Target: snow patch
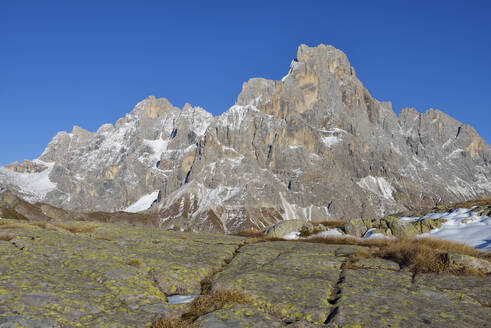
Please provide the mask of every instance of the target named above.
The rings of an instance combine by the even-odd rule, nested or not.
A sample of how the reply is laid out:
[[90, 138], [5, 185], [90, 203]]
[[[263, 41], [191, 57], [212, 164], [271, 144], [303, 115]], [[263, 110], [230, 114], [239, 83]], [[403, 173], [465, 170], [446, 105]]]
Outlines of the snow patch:
[[426, 236], [448, 240], [456, 242], [464, 243], [483, 251], [491, 251], [491, 217], [487, 216], [479, 216], [470, 209], [460, 208], [448, 212], [438, 213], [432, 213], [419, 217], [404, 217], [399, 220], [401, 222], [415, 222], [427, 218], [435, 220], [438, 219], [442, 219], [447, 220], [441, 226], [440, 228], [432, 230], [428, 233], [418, 235], [423, 237]]
[[455, 158], [465, 150], [462, 149], [458, 149], [454, 150], [449, 156], [448, 154], [448, 158]]
[[394, 190], [390, 183], [383, 177], [378, 177], [368, 176], [359, 180], [357, 183], [360, 187], [366, 190], [376, 194], [381, 197], [387, 199], [394, 200], [393, 195]]
[[293, 71], [298, 67], [299, 63], [298, 61], [294, 60], [292, 60], [290, 66], [289, 70], [287, 74], [288, 75], [286, 75], [280, 80], [284, 82]]
[[55, 164], [54, 162], [48, 163], [38, 159], [37, 159], [32, 162], [46, 166], [48, 168], [38, 173], [21, 173], [10, 170], [0, 166], [0, 180], [6, 184], [10, 184], [15, 185], [28, 195], [24, 196], [28, 201], [33, 202], [40, 201], [45, 197], [47, 193], [56, 189], [57, 185], [50, 180], [49, 176]]
[[284, 239], [289, 240], [295, 240], [300, 239], [300, 232], [296, 231], [292, 231], [294, 232], [291, 232], [281, 237]]
[[341, 237], [345, 236], [344, 234], [340, 232], [336, 229], [328, 229], [328, 230], [320, 232], [312, 236], [311, 238], [320, 237]]
[[341, 141], [342, 141], [342, 139], [336, 136], [328, 136], [326, 137], [321, 137], [321, 141], [329, 148], [333, 146]]
[[374, 238], [378, 239], [389, 238], [389, 237], [381, 233], [375, 233], [376, 229], [377, 228], [372, 228], [368, 230], [367, 230], [363, 236], [362, 235], [362, 239], [369, 239]]
[[294, 220], [299, 219], [307, 221], [311, 221], [313, 217], [314, 218], [328, 218], [331, 214], [326, 206], [319, 206], [311, 205], [307, 207], [302, 207], [295, 204], [289, 203], [284, 197], [282, 192], [279, 193], [283, 208], [285, 212], [283, 215], [283, 220]]
[[158, 199], [159, 192], [158, 190], [143, 196], [137, 201], [123, 210], [123, 211], [132, 213], [136, 213], [150, 208], [153, 202]]
[[147, 146], [152, 150], [152, 154], [148, 157], [153, 161], [156, 163], [156, 162], [160, 160], [162, 153], [166, 152], [167, 151], [167, 147], [170, 141], [168, 140], [163, 140], [159, 138], [155, 140], [151, 140], [145, 139], [143, 140], [143, 144]]

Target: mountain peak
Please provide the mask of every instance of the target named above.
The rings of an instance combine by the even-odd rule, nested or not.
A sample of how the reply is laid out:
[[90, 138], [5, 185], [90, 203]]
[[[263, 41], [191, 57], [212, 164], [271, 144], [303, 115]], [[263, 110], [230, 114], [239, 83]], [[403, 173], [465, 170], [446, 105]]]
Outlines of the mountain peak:
[[253, 78], [244, 83], [235, 105], [220, 116], [214, 117], [203, 109], [186, 104], [181, 110], [165, 98], [147, 97], [114, 125], [104, 125], [93, 133], [75, 126], [71, 133], [58, 133], [50, 143], [37, 163], [47, 168], [16, 164], [13, 169], [0, 168], [0, 183], [20, 194], [71, 210], [84, 211], [115, 211], [136, 207], [158, 213], [160, 227], [165, 228], [232, 232], [253, 227], [259, 228], [283, 219], [323, 220], [379, 217], [392, 212], [431, 207], [442, 202], [450, 203], [491, 194], [491, 149], [473, 129], [436, 110], [419, 113], [414, 109], [404, 109], [397, 117], [389, 104], [375, 100], [358, 79], [345, 54], [332, 46], [320, 45], [313, 47], [300, 45], [287, 75], [281, 81]]

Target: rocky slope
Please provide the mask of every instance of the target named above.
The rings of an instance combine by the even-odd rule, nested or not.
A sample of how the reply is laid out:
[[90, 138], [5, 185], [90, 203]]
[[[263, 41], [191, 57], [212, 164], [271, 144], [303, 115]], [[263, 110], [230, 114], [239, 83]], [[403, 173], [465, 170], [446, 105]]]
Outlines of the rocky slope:
[[353, 253], [369, 249], [362, 246], [286, 241], [254, 242], [245, 238], [220, 234], [157, 231], [152, 228], [121, 224], [64, 221], [34, 222], [0, 219], [0, 327], [148, 327], [154, 318], [179, 316], [188, 311], [188, 304], [174, 304], [176, 297], [210, 293], [204, 286], [209, 286], [210, 290], [231, 289], [241, 290], [253, 300], [249, 305], [231, 305], [221, 309], [214, 309], [193, 321], [195, 327], [347, 327], [489, 327], [491, 296], [491, 276], [462, 276], [450, 274], [419, 273], [415, 275], [391, 260], [379, 258], [351, 260]]
[[203, 109], [186, 105], [180, 110], [164, 99], [147, 98], [114, 125], [103, 125], [94, 133], [75, 126], [71, 133], [59, 132], [38, 159], [9, 165], [0, 169], [0, 183], [30, 202], [42, 201], [72, 211], [148, 211], [159, 217], [159, 227], [228, 232], [254, 227], [263, 227], [282, 219], [302, 219], [320, 221], [332, 219], [371, 218], [388, 214], [491, 195], [491, 147], [470, 127], [437, 110], [419, 113], [414, 109], [404, 109], [398, 117], [387, 102], [380, 102], [373, 98], [358, 79], [345, 54], [330, 46], [309, 47], [301, 44], [287, 74], [280, 82], [258, 78], [245, 82], [235, 105], [220, 116], [214, 117]]

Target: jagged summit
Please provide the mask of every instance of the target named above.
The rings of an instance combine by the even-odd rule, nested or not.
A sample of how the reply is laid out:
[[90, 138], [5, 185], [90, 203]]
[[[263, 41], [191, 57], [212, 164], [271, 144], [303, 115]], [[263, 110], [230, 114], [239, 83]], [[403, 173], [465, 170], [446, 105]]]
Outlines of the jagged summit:
[[280, 82], [256, 77], [245, 82], [234, 106], [216, 117], [201, 108], [186, 104], [181, 110], [164, 98], [148, 97], [136, 105], [132, 111], [113, 125], [107, 123], [92, 133], [75, 126], [71, 133], [59, 132], [32, 166], [46, 167], [41, 172], [36, 169], [18, 169], [20, 164], [0, 168], [0, 183], [12, 189], [30, 201], [42, 201], [71, 210], [85, 211], [148, 210], [160, 215], [161, 227], [201, 230], [234, 231], [254, 226], [261, 227], [282, 219], [302, 218], [309, 220], [368, 218], [394, 212], [491, 195], [491, 149], [473, 129], [436, 110], [420, 113], [413, 109], [403, 109], [398, 117], [393, 111], [390, 102], [380, 102], [373, 98], [358, 79], [345, 54], [332, 46], [320, 45], [316, 47], [301, 45], [285, 77]]

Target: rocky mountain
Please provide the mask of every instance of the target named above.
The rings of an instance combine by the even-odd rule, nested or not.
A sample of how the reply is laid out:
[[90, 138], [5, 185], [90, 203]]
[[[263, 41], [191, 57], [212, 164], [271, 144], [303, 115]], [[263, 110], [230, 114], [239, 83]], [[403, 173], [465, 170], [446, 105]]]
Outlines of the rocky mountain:
[[145, 211], [159, 218], [159, 226], [166, 228], [230, 232], [253, 227], [263, 227], [282, 219], [301, 219], [320, 221], [333, 219], [372, 218], [388, 214], [491, 195], [491, 147], [469, 126], [461, 123], [440, 111], [431, 109], [422, 114], [409, 107], [396, 116], [390, 102], [380, 102], [372, 97], [357, 77], [345, 54], [331, 46], [320, 45], [316, 47], [301, 45], [285, 77], [280, 81], [255, 78], [244, 83], [235, 105], [221, 115], [214, 117], [203, 109], [186, 104], [181, 110], [162, 98], [149, 97], [137, 104], [133, 111], [117, 121], [115, 125], [105, 124], [94, 133], [75, 126], [71, 133], [61, 132], [55, 136], [38, 159], [0, 167], [0, 184], [32, 203], [40, 201], [71, 211]]

